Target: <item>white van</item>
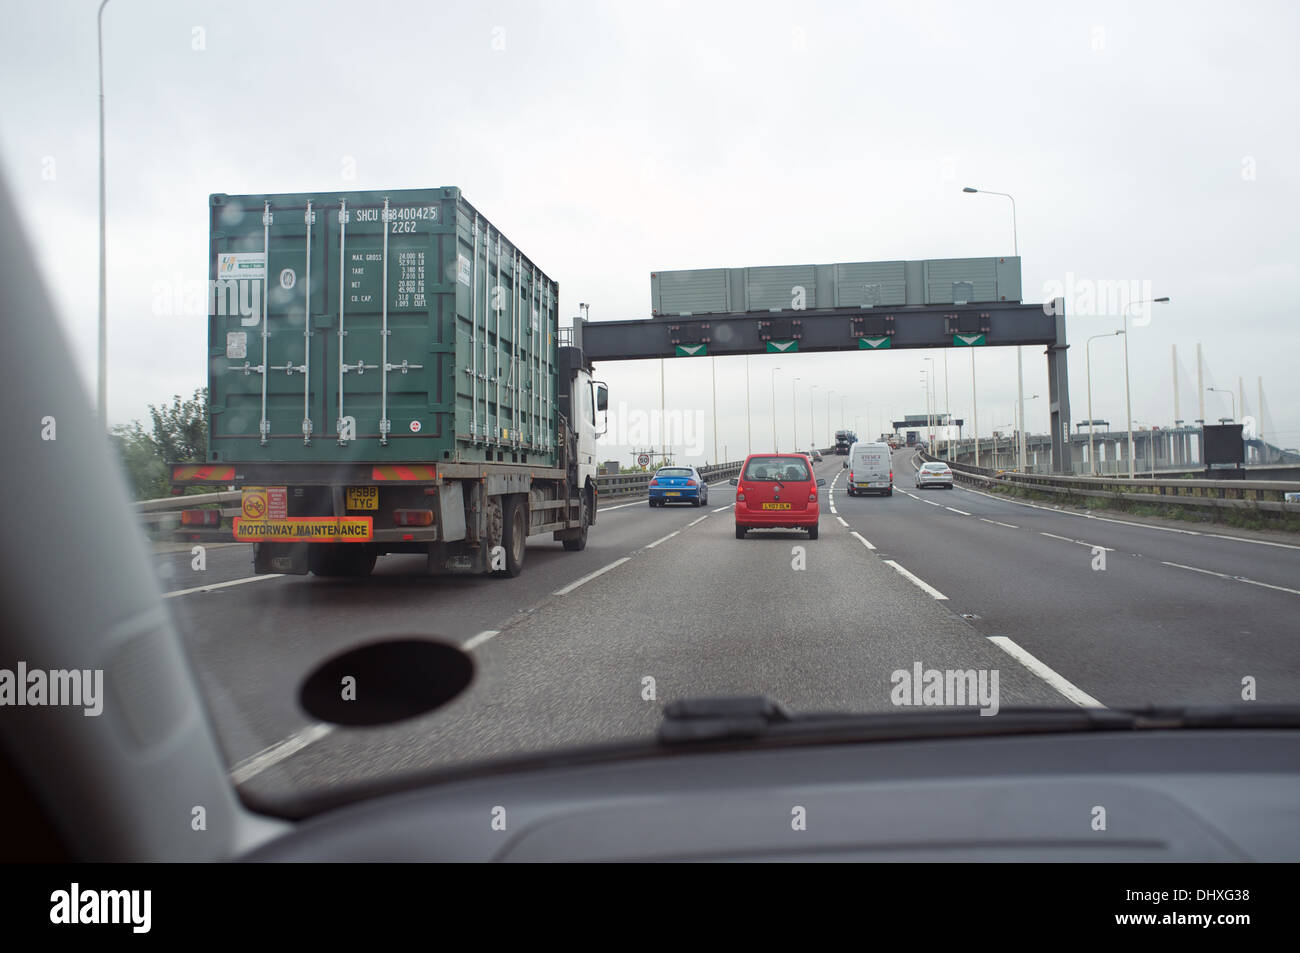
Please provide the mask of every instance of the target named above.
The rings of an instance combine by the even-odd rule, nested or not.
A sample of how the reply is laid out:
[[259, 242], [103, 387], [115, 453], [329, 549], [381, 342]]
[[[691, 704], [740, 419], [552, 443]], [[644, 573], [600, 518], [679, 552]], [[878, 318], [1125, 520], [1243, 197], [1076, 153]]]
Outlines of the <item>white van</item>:
[[877, 442], [855, 442], [850, 448], [848, 461], [843, 465], [849, 470], [848, 495], [853, 496], [869, 493], [877, 493], [887, 496], [892, 495], [893, 485], [892, 458], [888, 444]]

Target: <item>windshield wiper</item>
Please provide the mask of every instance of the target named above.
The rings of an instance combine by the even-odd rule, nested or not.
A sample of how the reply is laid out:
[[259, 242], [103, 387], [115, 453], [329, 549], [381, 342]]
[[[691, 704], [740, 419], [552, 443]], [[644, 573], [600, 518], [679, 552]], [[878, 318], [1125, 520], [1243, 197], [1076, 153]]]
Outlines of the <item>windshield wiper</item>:
[[658, 735], [660, 745], [674, 746], [758, 740], [779, 743], [838, 740], [876, 740], [1056, 732], [1234, 728], [1300, 729], [1300, 706], [1183, 706], [1136, 708], [1004, 708], [993, 716], [982, 716], [977, 708], [953, 708], [858, 714], [832, 713], [794, 713], [777, 701], [762, 695], [683, 699], [666, 704]]

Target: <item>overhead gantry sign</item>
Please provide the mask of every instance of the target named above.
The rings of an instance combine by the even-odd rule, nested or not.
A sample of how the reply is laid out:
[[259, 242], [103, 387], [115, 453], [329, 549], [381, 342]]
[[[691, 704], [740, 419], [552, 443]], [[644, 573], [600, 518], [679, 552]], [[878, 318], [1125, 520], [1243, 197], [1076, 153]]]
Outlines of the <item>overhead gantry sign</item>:
[[1057, 473], [1072, 473], [1066, 329], [1063, 298], [1044, 304], [1001, 302], [890, 307], [834, 308], [764, 312], [751, 311], [594, 322], [575, 318], [573, 340], [589, 362], [716, 356], [967, 347], [1044, 346], [1047, 359], [1053, 459]]

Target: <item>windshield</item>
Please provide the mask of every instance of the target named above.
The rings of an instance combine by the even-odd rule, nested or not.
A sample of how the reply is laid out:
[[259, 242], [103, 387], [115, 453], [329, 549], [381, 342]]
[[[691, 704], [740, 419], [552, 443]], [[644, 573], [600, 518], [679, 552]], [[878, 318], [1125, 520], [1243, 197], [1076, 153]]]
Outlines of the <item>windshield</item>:
[[[654, 737], [666, 702], [698, 696], [768, 695], [797, 711], [886, 712], [1300, 701], [1300, 381], [1294, 301], [1300, 195], [1298, 14], [1278, 3], [1226, 30], [1222, 10], [1168, 4], [1097, 16], [968, 6], [677, 4], [439, 5], [292, 2], [233, 8], [145, 0], [103, 7], [103, 420], [166, 611], [178, 628], [235, 790], [266, 801], [568, 746]], [[0, 163], [33, 248], [72, 353], [42, 373], [100, 404], [100, 133], [97, 4], [26, 3], [7, 22]], [[405, 640], [445, 643], [468, 659], [455, 692], [431, 676], [415, 692], [428, 706], [385, 721], [369, 705], [420, 666], [401, 648], [347, 668], [355, 649]], [[12, 411], [28, 441], [8, 446], [10, 468], [81, 438], [34, 403]], [[54, 577], [39, 598], [76, 598], [76, 580]], [[906, 96], [862, 77], [866, 56], [873, 76], [906, 77]], [[849, 448], [874, 432], [900, 445]], [[103, 516], [66, 499], [87, 526]]]

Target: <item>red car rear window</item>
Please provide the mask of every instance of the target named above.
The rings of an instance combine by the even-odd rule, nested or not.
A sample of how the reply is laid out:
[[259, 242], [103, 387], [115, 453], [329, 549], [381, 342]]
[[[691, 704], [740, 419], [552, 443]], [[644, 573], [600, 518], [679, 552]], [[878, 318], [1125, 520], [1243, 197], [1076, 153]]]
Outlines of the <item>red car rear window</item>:
[[751, 458], [746, 465], [742, 478], [747, 480], [792, 482], [807, 481], [811, 479], [808, 467], [807, 458], [802, 456], [766, 456]]

